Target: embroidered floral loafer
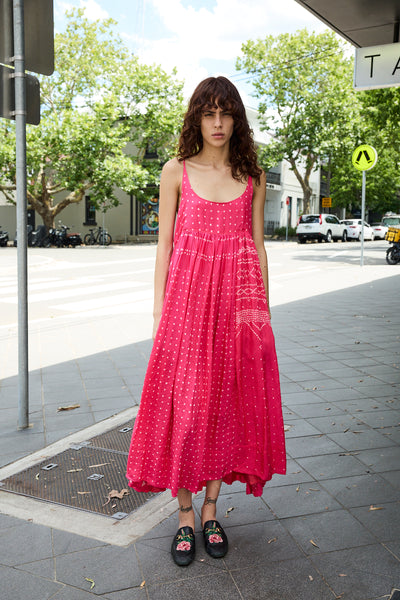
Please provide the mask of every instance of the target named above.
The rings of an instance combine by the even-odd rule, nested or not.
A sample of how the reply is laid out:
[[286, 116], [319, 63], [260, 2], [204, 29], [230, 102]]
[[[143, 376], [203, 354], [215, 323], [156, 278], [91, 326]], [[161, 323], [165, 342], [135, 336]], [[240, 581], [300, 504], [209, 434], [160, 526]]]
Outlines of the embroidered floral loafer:
[[225, 556], [228, 550], [228, 539], [222, 527], [218, 521], [214, 520], [210, 520], [204, 524], [203, 533], [205, 544], [205, 550], [212, 558], [221, 558]]
[[186, 526], [179, 529], [173, 540], [171, 548], [171, 553], [175, 563], [179, 566], [187, 566], [193, 561], [195, 554], [195, 537], [192, 527]]

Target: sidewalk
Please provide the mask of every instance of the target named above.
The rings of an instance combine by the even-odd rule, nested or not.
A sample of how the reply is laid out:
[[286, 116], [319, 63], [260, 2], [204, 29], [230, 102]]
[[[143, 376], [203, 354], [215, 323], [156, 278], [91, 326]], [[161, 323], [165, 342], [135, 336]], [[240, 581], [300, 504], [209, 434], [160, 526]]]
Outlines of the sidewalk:
[[[189, 568], [177, 568], [170, 557], [170, 544], [177, 527], [175, 504], [166, 501], [165, 509], [158, 506], [146, 531], [128, 532], [135, 541], [124, 545], [102, 541], [102, 528], [123, 531], [133, 522], [128, 518], [114, 523], [108, 518], [97, 515], [98, 533], [88, 536], [79, 535], [82, 512], [71, 508], [76, 529], [67, 520], [54, 527], [55, 505], [43, 501], [40, 519], [29, 513], [30, 500], [0, 490], [0, 568], [2, 600], [86, 600], [185, 599], [274, 600], [371, 600], [390, 598], [393, 588], [400, 588], [400, 321], [399, 309], [400, 285], [399, 276], [274, 307], [272, 316], [280, 366], [287, 440], [288, 474], [272, 478], [260, 499], [246, 496], [242, 485], [224, 486], [218, 507], [219, 518], [229, 537], [230, 549], [224, 560], [214, 561], [203, 550], [199, 527], [196, 560]], [[75, 360], [55, 360], [53, 366], [31, 374], [32, 430], [16, 432], [16, 378], [9, 378], [0, 386], [0, 404], [2, 408], [0, 452], [4, 465], [26, 456], [35, 451], [45, 455], [44, 446], [81, 432], [84, 427], [104, 427], [104, 420], [114, 414], [134, 415], [150, 349], [149, 341], [127, 346], [120, 347]], [[57, 414], [57, 406], [81, 403], [81, 409]], [[37, 344], [56, 335], [47, 329], [35, 333]], [[194, 501], [198, 513], [202, 501], [201, 493]], [[72, 339], [77, 332], [65, 331], [65, 340]], [[80, 329], [84, 345], [88, 333]], [[0, 359], [5, 360], [7, 349], [3, 349]], [[107, 320], [101, 335], [107, 336]], [[114, 416], [114, 424], [125, 419]], [[5, 469], [0, 471], [0, 481], [4, 479]]]

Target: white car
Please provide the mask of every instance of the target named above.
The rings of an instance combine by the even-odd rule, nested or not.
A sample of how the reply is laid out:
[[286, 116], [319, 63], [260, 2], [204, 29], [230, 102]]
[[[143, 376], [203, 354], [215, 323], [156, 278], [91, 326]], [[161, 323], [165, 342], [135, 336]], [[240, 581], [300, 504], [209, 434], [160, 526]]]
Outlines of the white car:
[[[362, 219], [347, 219], [340, 222], [345, 225], [347, 232], [347, 237], [349, 240], [354, 239], [361, 241], [362, 229]], [[369, 240], [373, 241], [375, 236], [372, 228], [369, 224], [364, 221], [364, 240]]]
[[388, 230], [388, 226], [385, 225], [381, 223], [372, 223], [371, 226], [373, 230], [375, 239], [385, 239], [385, 236]]
[[298, 243], [306, 243], [307, 240], [312, 240], [317, 239], [319, 243], [324, 240], [328, 242], [340, 240], [346, 241], [347, 237], [347, 232], [346, 228], [335, 215], [321, 213], [323, 214], [308, 214], [302, 215], [299, 219], [296, 230], [296, 234], [298, 238]]

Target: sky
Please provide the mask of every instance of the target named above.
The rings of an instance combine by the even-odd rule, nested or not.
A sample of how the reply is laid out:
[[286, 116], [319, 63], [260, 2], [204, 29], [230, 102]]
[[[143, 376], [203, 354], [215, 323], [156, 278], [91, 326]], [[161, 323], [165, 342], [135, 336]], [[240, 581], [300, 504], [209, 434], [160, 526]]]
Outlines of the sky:
[[236, 84], [246, 105], [256, 109], [257, 101], [252, 96], [252, 86], [247, 81], [246, 74], [238, 72], [235, 67], [236, 58], [241, 55], [241, 44], [250, 39], [262, 38], [270, 34], [290, 33], [305, 27], [311, 31], [323, 31], [326, 27], [309, 12], [293, 0], [55, 0], [54, 5], [55, 32], [61, 32], [65, 26], [65, 10], [74, 7], [84, 8], [88, 19], [93, 20], [111, 17], [118, 23], [116, 28], [131, 51], [145, 63], [160, 64], [169, 74], [175, 66], [179, 77], [185, 81], [185, 95], [189, 96], [200, 81], [209, 76], [225, 75]]

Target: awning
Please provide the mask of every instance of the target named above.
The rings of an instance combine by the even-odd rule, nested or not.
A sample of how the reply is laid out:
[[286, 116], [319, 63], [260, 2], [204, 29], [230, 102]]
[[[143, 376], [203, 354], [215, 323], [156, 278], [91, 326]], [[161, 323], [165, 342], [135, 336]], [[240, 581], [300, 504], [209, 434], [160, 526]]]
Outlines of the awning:
[[399, 42], [400, 0], [295, 0], [301, 5], [355, 46], [360, 47], [365, 47]]

